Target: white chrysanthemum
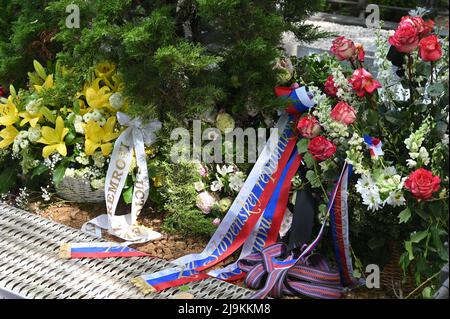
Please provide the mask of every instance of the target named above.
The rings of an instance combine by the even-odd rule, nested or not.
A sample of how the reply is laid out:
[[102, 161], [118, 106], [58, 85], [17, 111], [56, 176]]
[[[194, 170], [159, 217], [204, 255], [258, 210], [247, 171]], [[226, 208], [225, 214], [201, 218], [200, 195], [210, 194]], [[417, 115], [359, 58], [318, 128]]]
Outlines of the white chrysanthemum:
[[83, 117], [84, 122], [86, 122], [86, 123], [93, 119], [92, 113], [86, 113]]
[[103, 117], [98, 120], [97, 121], [98, 124], [102, 127], [106, 124], [107, 120]]
[[365, 192], [362, 194], [363, 204], [365, 204], [370, 210], [375, 211], [379, 210], [382, 206], [383, 204], [381, 200], [380, 195], [377, 189], [369, 189], [369, 190]]
[[372, 189], [376, 189], [378, 193], [378, 188], [375, 183], [371, 176], [363, 174], [358, 180], [355, 186], [356, 189], [358, 193], [362, 194]]
[[116, 110], [118, 110], [122, 108], [125, 102], [125, 100], [123, 96], [120, 92], [116, 92], [111, 95], [109, 99], [110, 105]]
[[406, 201], [404, 197], [403, 192], [401, 190], [397, 191], [391, 192], [387, 198], [384, 203], [394, 207], [399, 207], [404, 205]]

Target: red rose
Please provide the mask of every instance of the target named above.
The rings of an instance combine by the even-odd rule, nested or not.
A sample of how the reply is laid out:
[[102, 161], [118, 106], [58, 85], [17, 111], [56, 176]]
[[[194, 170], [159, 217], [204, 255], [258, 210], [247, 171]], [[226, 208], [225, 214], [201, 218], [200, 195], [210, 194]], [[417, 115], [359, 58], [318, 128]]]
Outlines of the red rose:
[[341, 101], [334, 107], [330, 114], [332, 119], [333, 119], [346, 125], [352, 124], [355, 121], [356, 117], [356, 110], [346, 103], [342, 101]]
[[421, 39], [419, 43], [419, 54], [420, 58], [424, 61], [428, 61], [430, 62], [438, 60], [442, 57], [442, 49], [438, 39], [436, 35], [430, 35], [426, 37]]
[[422, 37], [427, 35], [433, 30], [434, 26], [434, 21], [430, 20], [426, 22], [421, 17], [415, 16], [414, 17], [408, 16], [404, 16], [403, 18], [402, 16], [400, 23], [399, 22], [399, 27], [412, 26], [416, 28], [418, 35]]
[[354, 55], [356, 51], [355, 45], [353, 41], [345, 38], [344, 36], [341, 36], [333, 40], [332, 44], [331, 51], [338, 59], [342, 61], [344, 60], [351, 59]]
[[381, 84], [373, 78], [371, 74], [363, 68], [361, 68], [354, 71], [352, 76], [349, 81], [358, 96], [363, 97], [366, 92], [370, 94], [374, 92], [377, 88], [381, 88]]
[[323, 136], [317, 136], [311, 140], [308, 146], [308, 150], [309, 152], [315, 160], [320, 161], [326, 160], [334, 155], [336, 151], [336, 146], [329, 140]]
[[430, 199], [433, 193], [438, 191], [440, 187], [440, 178], [437, 176], [433, 176], [432, 172], [422, 168], [420, 168], [413, 172], [412, 172], [405, 182], [405, 186], [412, 194], [415, 198], [420, 199]]
[[306, 138], [313, 138], [317, 136], [320, 133], [321, 129], [318, 121], [314, 116], [308, 115], [302, 118], [301, 118], [297, 125], [297, 128], [302, 136]]
[[329, 75], [324, 85], [324, 90], [327, 95], [334, 97], [336, 96], [338, 90], [335, 86], [335, 84], [334, 79], [332, 75]]
[[399, 25], [395, 32], [394, 36], [389, 37], [388, 41], [392, 45], [401, 53], [409, 53], [416, 49], [418, 45], [419, 41], [419, 35], [418, 30], [414, 23], [409, 21]]

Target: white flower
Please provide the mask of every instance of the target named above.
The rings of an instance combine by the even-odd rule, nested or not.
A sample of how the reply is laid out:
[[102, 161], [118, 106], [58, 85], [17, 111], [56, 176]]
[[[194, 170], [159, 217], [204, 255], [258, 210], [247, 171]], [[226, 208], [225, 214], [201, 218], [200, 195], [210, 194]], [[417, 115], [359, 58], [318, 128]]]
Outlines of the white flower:
[[214, 192], [222, 190], [223, 186], [223, 184], [220, 178], [217, 180], [213, 181], [210, 188], [212, 189], [210, 190]]
[[122, 108], [125, 102], [125, 101], [121, 93], [119, 92], [115, 92], [117, 93], [114, 93], [110, 96], [109, 101], [113, 109], [118, 110]]
[[105, 178], [102, 178], [98, 179], [93, 179], [91, 182], [91, 187], [94, 189], [102, 189], [105, 185]]
[[389, 166], [391, 167], [388, 167], [383, 170], [383, 174], [389, 176], [393, 176], [397, 174], [397, 171], [395, 167], [393, 166]]
[[75, 160], [79, 163], [83, 165], [89, 165], [89, 159], [85, 152], [80, 152], [78, 156], [75, 157]]
[[86, 113], [83, 117], [84, 122], [86, 122], [86, 123], [93, 119], [92, 113]]
[[40, 139], [41, 137], [41, 133], [39, 124], [38, 126], [37, 124], [35, 128], [31, 127], [28, 129], [28, 140], [33, 143]]
[[196, 205], [204, 214], [208, 214], [212, 211], [211, 210], [216, 203], [216, 199], [210, 193], [205, 191], [206, 192], [199, 193], [197, 197]]
[[216, 170], [220, 175], [225, 176], [229, 173], [232, 173], [234, 171], [234, 167], [231, 165], [224, 165], [221, 167], [218, 165], [216, 165]]
[[424, 165], [428, 165], [430, 161], [429, 154], [425, 147], [422, 146], [419, 151], [419, 157]]
[[94, 109], [91, 114], [91, 116], [94, 121], [98, 121], [103, 118], [103, 114], [98, 109]]
[[28, 103], [25, 107], [25, 110], [31, 115], [35, 115], [39, 112], [41, 105], [42, 99], [37, 99], [39, 100], [33, 100]]
[[83, 123], [83, 117], [79, 115], [76, 115], [74, 121], [74, 126], [76, 133], [82, 134], [84, 135], [85, 133]]
[[383, 204], [381, 200], [380, 195], [377, 189], [371, 189], [364, 193], [362, 198], [363, 200], [363, 204], [367, 205], [369, 210], [375, 211], [379, 210], [382, 206], [382, 204]]
[[203, 182], [202, 181], [198, 181], [194, 183], [194, 187], [197, 192], [200, 192], [204, 190], [205, 188], [205, 186]]
[[92, 156], [93, 161], [94, 159], [94, 165], [99, 168], [103, 168], [105, 164], [105, 158], [102, 153], [103, 152], [97, 151]]
[[358, 180], [355, 187], [358, 193], [362, 194], [371, 189], [376, 189], [377, 187], [371, 176], [366, 175], [362, 175], [360, 179], [358, 179]]
[[229, 185], [231, 190], [238, 192], [243, 187], [244, 183], [245, 176], [244, 175], [242, 172], [236, 172], [236, 173], [229, 177]]
[[408, 168], [413, 168], [417, 166], [417, 162], [412, 159], [408, 159], [406, 160]]
[[65, 177], [69, 177], [73, 178], [75, 175], [75, 169], [71, 168], [67, 168], [64, 175]]
[[390, 193], [388, 197], [385, 201], [384, 203], [385, 203], [394, 207], [404, 206], [402, 205], [404, 205], [406, 201], [403, 195], [403, 193], [400, 189], [400, 191], [395, 191]]

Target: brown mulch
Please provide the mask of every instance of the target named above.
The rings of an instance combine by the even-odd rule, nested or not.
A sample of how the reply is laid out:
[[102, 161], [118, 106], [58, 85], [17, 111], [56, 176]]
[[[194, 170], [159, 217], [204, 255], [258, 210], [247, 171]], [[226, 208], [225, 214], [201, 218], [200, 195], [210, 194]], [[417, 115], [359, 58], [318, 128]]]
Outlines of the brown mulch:
[[[147, 253], [152, 256], [170, 261], [188, 254], [201, 252], [208, 242], [206, 238], [165, 233], [161, 230], [163, 214], [151, 210], [151, 208], [146, 207], [141, 214], [140, 223], [150, 228], [163, 234], [162, 238], [146, 243], [133, 245], [133, 247]], [[31, 212], [50, 220], [78, 229], [86, 222], [93, 218], [106, 213], [105, 204], [87, 204], [65, 203], [54, 204], [47, 206], [39, 202], [35, 202], [28, 207]], [[345, 294], [344, 299], [380, 299], [391, 298], [394, 297], [379, 289], [368, 289], [365, 287], [361, 287]], [[107, 240], [116, 241], [121, 240], [104, 232], [104, 236]], [[127, 206], [119, 206], [117, 211], [127, 212]], [[237, 286], [246, 287], [242, 282], [237, 282]], [[223, 264], [219, 264], [214, 268], [223, 266]], [[287, 297], [290, 299], [299, 297]], [[227, 264], [233, 261], [228, 260]]]

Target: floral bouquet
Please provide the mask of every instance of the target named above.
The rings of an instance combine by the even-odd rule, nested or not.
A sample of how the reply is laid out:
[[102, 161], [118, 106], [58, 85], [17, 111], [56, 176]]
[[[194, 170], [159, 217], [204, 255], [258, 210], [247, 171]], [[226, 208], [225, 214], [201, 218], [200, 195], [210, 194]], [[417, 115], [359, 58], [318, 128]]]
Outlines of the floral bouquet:
[[[116, 70], [115, 65], [107, 62], [99, 64], [94, 70], [92, 80], [86, 82], [82, 90], [70, 99], [72, 105], [61, 104], [61, 100], [50, 99], [52, 95], [59, 87], [58, 80], [70, 74], [70, 70], [57, 67], [55, 74], [48, 74], [41, 64], [35, 60], [34, 65], [35, 71], [29, 74], [30, 89], [17, 91], [11, 86], [8, 99], [3, 98], [0, 107], [0, 149], [10, 154], [12, 158], [20, 162], [20, 170], [27, 177], [49, 176], [60, 195], [66, 199], [82, 201], [103, 201], [105, 176], [113, 146], [122, 129], [116, 119], [117, 111], [126, 111], [128, 104], [122, 93], [124, 84]], [[84, 192], [81, 196], [73, 186], [80, 185]], [[125, 192], [131, 197], [131, 180]]]
[[[433, 22], [418, 16], [404, 16], [393, 36], [386, 39], [377, 34], [374, 71], [366, 67], [364, 47], [342, 36], [333, 41], [331, 54], [315, 55], [297, 61], [298, 76], [297, 81], [308, 86], [318, 105], [301, 117], [297, 125], [298, 131], [304, 138], [298, 145], [308, 169], [304, 183], [309, 183], [326, 202], [334, 182], [345, 160], [352, 165], [354, 172], [354, 187], [350, 189], [350, 206], [353, 211], [350, 229], [355, 237], [353, 248], [364, 251], [366, 263], [383, 263], [382, 255], [392, 246], [403, 247], [404, 252], [396, 265], [400, 263], [405, 273], [412, 268], [416, 284], [423, 289], [423, 296], [430, 296], [432, 290], [436, 288], [433, 281], [443, 264], [448, 262], [448, 249], [444, 247], [448, 236], [448, 77], [448, 39], [440, 38]], [[357, 257], [357, 268], [362, 276], [364, 272]], [[321, 205], [320, 211], [326, 211], [326, 205]]]

